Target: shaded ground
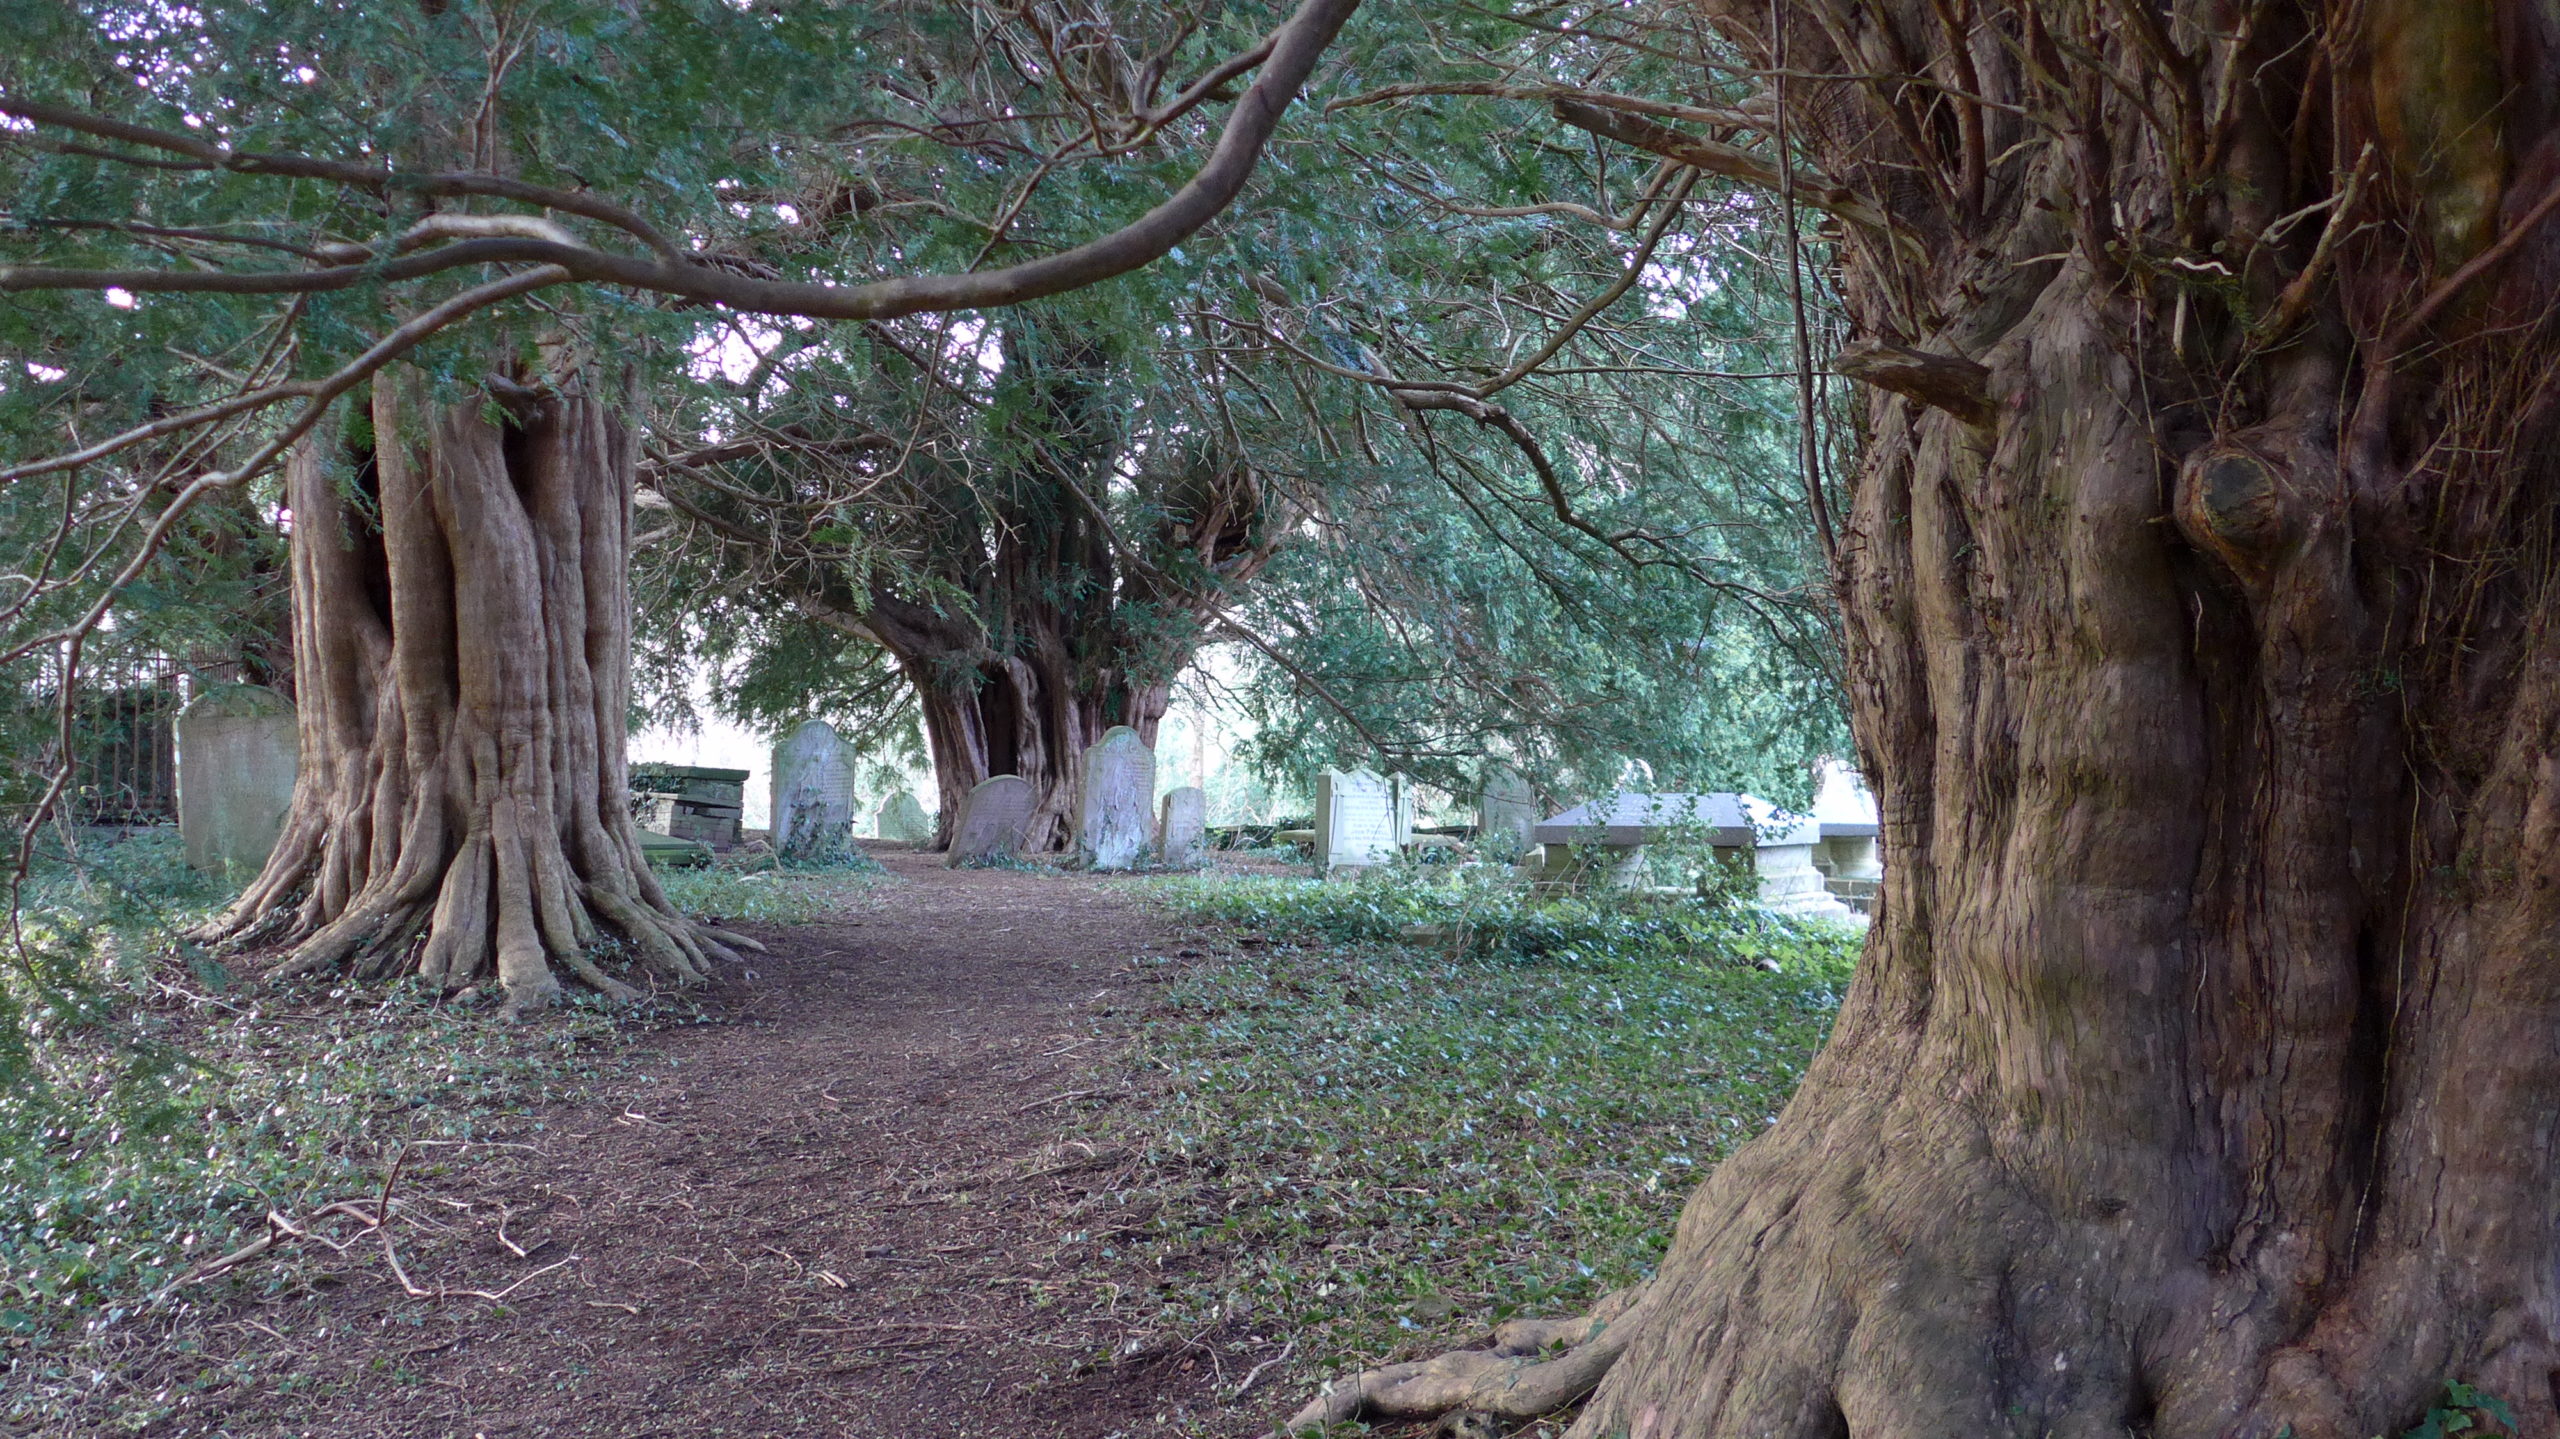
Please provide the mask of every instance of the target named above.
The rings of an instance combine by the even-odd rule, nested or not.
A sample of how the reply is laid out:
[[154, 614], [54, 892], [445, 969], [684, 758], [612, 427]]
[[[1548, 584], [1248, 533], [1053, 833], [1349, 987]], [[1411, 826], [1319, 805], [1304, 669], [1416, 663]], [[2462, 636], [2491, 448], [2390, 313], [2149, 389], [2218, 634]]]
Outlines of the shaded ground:
[[[397, 1184], [396, 1271], [375, 1236], [328, 1260], [321, 1283], [261, 1299], [246, 1286], [194, 1326], [199, 1354], [124, 1380], [202, 1390], [150, 1433], [339, 1436], [680, 1435], [1099, 1436], [1161, 1433], [1183, 1416], [1209, 1432], [1262, 1433], [1275, 1397], [1257, 1392], [1230, 1417], [1205, 1424], [1270, 1347], [1242, 1333], [1166, 1334], [1138, 1328], [1147, 1291], [1193, 1277], [1140, 1264], [1114, 1246], [1150, 1212], [1129, 1160], [1071, 1137], [1081, 1115], [1125, 1097], [1124, 1016], [1147, 1002], [1133, 955], [1179, 952], [1185, 937], [1104, 880], [992, 870], [948, 872], [931, 856], [891, 852], [882, 857], [902, 881], [857, 915], [761, 935], [774, 947], [716, 1001], [716, 1023], [656, 1034], [586, 1102], [534, 1115], [479, 1144], [413, 1151]], [[340, 1213], [326, 1232], [355, 1235], [357, 1217]]]

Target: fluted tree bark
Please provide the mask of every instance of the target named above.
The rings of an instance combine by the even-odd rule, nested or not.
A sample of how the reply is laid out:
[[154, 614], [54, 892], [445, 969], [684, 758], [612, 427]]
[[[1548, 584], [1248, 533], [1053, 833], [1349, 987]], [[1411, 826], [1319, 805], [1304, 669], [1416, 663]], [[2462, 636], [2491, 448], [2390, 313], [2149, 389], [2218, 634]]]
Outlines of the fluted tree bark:
[[[1879, 782], [1889, 868], [1883, 897], [1838, 1028], [1785, 1113], [1692, 1196], [1656, 1277], [1611, 1318], [1342, 1383], [1301, 1417], [1582, 1408], [1575, 1435], [1665, 1439], [2127, 1435], [2356, 1439], [2408, 1430], [2459, 1381], [2504, 1400], [2524, 1435], [2560, 1434], [2560, 517], [2560, 20], [2522, 1], [1799, 0], [1778, 4], [1704, 4], [1764, 93], [1717, 142], [1753, 133], [1780, 183], [1836, 215], [1837, 286], [1861, 341], [1840, 367], [1871, 385], [1836, 554], [1863, 768]], [[1619, 108], [1589, 127], [1676, 157], [1687, 131]]]

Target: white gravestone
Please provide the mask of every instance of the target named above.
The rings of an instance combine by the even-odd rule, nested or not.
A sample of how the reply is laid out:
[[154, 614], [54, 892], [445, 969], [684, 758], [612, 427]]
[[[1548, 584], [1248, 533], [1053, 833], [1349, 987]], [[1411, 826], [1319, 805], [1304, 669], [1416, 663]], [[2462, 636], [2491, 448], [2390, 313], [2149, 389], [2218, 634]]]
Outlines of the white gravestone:
[[1500, 859], [1516, 858], [1531, 845], [1530, 833], [1538, 823], [1539, 812], [1534, 791], [1519, 772], [1498, 764], [1487, 771], [1479, 801], [1478, 843], [1487, 855]]
[[797, 727], [774, 748], [771, 775], [771, 840], [776, 853], [788, 856], [830, 854], [847, 848], [855, 819], [854, 768], [852, 749], [824, 721], [808, 720]]
[[882, 803], [875, 816], [875, 833], [879, 839], [911, 843], [925, 843], [931, 841], [934, 823], [911, 793], [901, 790], [895, 792]]
[[206, 688], [189, 703], [176, 722], [178, 820], [188, 865], [209, 875], [252, 874], [262, 868], [276, 843], [292, 799], [298, 768], [298, 733], [294, 707], [274, 690], [246, 684]]
[[1366, 867], [1390, 863], [1396, 855], [1395, 802], [1387, 781], [1368, 769], [1357, 769], [1346, 772], [1325, 770], [1318, 779], [1315, 824], [1315, 862], [1319, 874], [1342, 868]]
[[1163, 801], [1157, 833], [1157, 850], [1161, 864], [1175, 868], [1197, 868], [1206, 861], [1206, 791], [1187, 785], [1169, 792]]
[[1028, 782], [1013, 775], [998, 775], [976, 785], [963, 802], [954, 830], [947, 864], [954, 867], [1015, 856], [1021, 847], [1023, 832], [1036, 802], [1036, 793]]
[[1813, 862], [1823, 875], [1830, 893], [1852, 908], [1867, 913], [1880, 891], [1883, 871], [1877, 803], [1856, 772], [1834, 760], [1822, 763], [1814, 814], [1821, 823], [1821, 843], [1815, 848]]
[[1418, 808], [1415, 783], [1408, 774], [1398, 771], [1387, 777], [1393, 808], [1393, 841], [1398, 850], [1409, 848], [1413, 845]]
[[1096, 870], [1125, 870], [1134, 865], [1150, 839], [1155, 817], [1155, 757], [1134, 728], [1117, 725], [1086, 751], [1080, 783], [1076, 831], [1080, 850]]

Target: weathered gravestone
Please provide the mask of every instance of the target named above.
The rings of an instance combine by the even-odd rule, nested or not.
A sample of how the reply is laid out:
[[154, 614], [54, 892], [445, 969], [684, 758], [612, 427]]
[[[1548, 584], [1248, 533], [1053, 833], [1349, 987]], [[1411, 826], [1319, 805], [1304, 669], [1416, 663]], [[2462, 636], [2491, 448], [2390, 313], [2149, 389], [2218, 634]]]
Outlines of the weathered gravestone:
[[1388, 786], [1392, 802], [1393, 829], [1392, 836], [1395, 847], [1400, 850], [1412, 847], [1418, 810], [1416, 784], [1409, 775], [1399, 771], [1388, 776]]
[[771, 840], [776, 853], [788, 857], [814, 857], [839, 854], [848, 849], [855, 815], [854, 768], [852, 750], [825, 721], [809, 720], [792, 730], [774, 749], [771, 776]]
[[1076, 830], [1079, 848], [1095, 870], [1130, 869], [1147, 846], [1155, 818], [1155, 761], [1153, 753], [1131, 726], [1115, 726], [1086, 751], [1080, 783]]
[[1387, 781], [1368, 769], [1325, 771], [1318, 777], [1315, 825], [1315, 864], [1320, 875], [1337, 869], [1373, 866], [1391, 862], [1396, 854], [1396, 803]]
[[1813, 862], [1824, 876], [1831, 894], [1859, 912], [1869, 912], [1880, 890], [1883, 873], [1878, 810], [1873, 796], [1855, 772], [1836, 762], [1825, 762], [1815, 801], [1815, 816], [1821, 823], [1821, 841], [1814, 851]]
[[1196, 868], [1206, 861], [1206, 791], [1187, 785], [1171, 791], [1164, 797], [1157, 833], [1157, 849], [1161, 864], [1175, 868]]
[[1508, 766], [1496, 765], [1487, 769], [1480, 795], [1478, 842], [1486, 854], [1497, 859], [1515, 859], [1533, 843], [1530, 836], [1540, 817], [1535, 793], [1525, 778]]
[[178, 820], [188, 865], [207, 874], [253, 873], [263, 866], [278, 839], [291, 802], [298, 769], [298, 734], [294, 707], [277, 692], [260, 686], [230, 685], [205, 689], [189, 703], [176, 722]]
[[976, 785], [962, 803], [946, 863], [954, 867], [1014, 856], [1019, 852], [1024, 830], [1036, 802], [1036, 792], [1028, 782], [1013, 775], [998, 775]]
[[928, 843], [933, 836], [933, 822], [911, 793], [900, 789], [887, 798], [878, 809], [875, 819], [875, 832], [879, 839], [912, 843]]

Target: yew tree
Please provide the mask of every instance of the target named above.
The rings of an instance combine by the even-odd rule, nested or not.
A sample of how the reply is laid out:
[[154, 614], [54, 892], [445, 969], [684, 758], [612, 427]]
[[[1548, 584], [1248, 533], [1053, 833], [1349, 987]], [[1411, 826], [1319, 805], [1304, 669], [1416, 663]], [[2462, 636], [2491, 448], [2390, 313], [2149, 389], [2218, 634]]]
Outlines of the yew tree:
[[[1796, 1098], [1692, 1196], [1656, 1275], [1579, 1322], [1512, 1327], [1498, 1345], [1345, 1381], [1303, 1416], [1581, 1410], [1574, 1434], [1642, 1439], [2143, 1435], [2348, 1439], [2489, 1420], [2501, 1399], [2524, 1435], [2560, 1429], [2560, 577], [2560, 225], [2560, 22], [2522, 0], [1784, 0], [1702, 0], [1640, 32], [1653, 56], [1696, 41], [1687, 87], [1612, 88], [1603, 65], [1453, 81], [1622, 143], [1765, 185], [1811, 209], [1855, 342], [1835, 364], [1869, 385], [1836, 545], [1854, 731], [1882, 804], [1888, 879], [1851, 995]], [[1637, 38], [1622, 12], [1589, 28]]]
[[[5, 394], [12, 434], [43, 434], [55, 446], [0, 468], [0, 482], [59, 485], [61, 524], [31, 540], [3, 659], [81, 647], [199, 503], [284, 465], [303, 767], [285, 832], [264, 872], [204, 936], [282, 946], [271, 972], [417, 973], [448, 991], [496, 986], [516, 1013], [541, 1007], [570, 975], [610, 995], [696, 980], [739, 939], [681, 915], [649, 875], [627, 807], [622, 738], [629, 697], [631, 518], [651, 360], [710, 316], [860, 323], [1017, 303], [1110, 280], [1153, 261], [1227, 207], [1356, 0], [1309, 0], [1294, 13], [1156, 14], [1117, 29], [1103, 11], [921, 5], [865, 11], [725, 5], [419, 4], [408, 7], [22, 8], [28, 46], [0, 62], [0, 140], [13, 162], [6, 290], [34, 300], [10, 322], [32, 359]], [[909, 138], [938, 154], [980, 122], [982, 63], [1003, 55], [1055, 119], [1046, 169], [1135, 165], [1106, 224], [991, 258], [1038, 185], [969, 188], [965, 144], [938, 197], [882, 196], [867, 180]], [[116, 340], [172, 346], [190, 368], [164, 384], [120, 381]], [[779, 197], [805, 197], [811, 176], [832, 176], [847, 221], [795, 228]], [[922, 230], [860, 225], [871, 208], [929, 215]], [[621, 977], [597, 964], [609, 938], [640, 962]], [[1201, 106], [1233, 101], [1213, 136]]]

